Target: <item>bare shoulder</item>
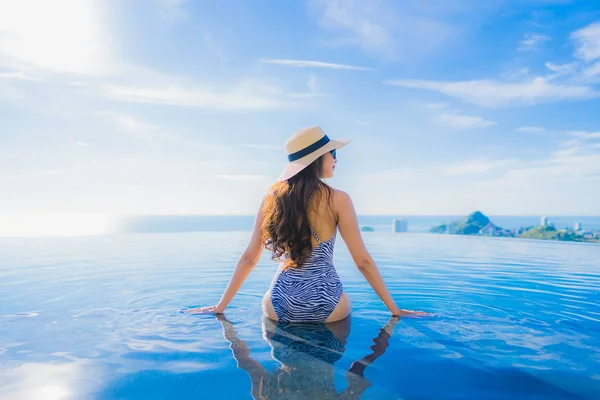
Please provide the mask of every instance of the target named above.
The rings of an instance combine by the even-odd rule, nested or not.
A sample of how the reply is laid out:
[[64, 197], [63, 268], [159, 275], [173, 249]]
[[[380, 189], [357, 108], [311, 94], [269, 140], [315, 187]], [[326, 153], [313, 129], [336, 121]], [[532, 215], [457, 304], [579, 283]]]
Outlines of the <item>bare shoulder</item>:
[[337, 222], [345, 218], [354, 213], [354, 209], [352, 201], [348, 193], [338, 189], [333, 189], [333, 205], [335, 212], [335, 218]]
[[341, 207], [347, 207], [351, 205], [352, 203], [350, 196], [345, 192], [341, 190], [333, 188], [333, 201], [336, 208]]

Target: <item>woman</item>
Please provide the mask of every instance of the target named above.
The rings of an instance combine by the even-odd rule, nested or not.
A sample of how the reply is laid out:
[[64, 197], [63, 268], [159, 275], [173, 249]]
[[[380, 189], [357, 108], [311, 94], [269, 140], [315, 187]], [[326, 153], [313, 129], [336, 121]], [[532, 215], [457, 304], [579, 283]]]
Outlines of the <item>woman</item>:
[[347, 144], [349, 140], [330, 140], [320, 127], [315, 126], [299, 130], [292, 135], [284, 145], [289, 161], [279, 179], [265, 196], [257, 215], [251, 240], [240, 259], [221, 299], [217, 305], [188, 310], [189, 313], [222, 313], [259, 260], [264, 246], [271, 251], [273, 260], [280, 261], [280, 267], [273, 279], [270, 289], [263, 298], [262, 307], [264, 316], [276, 321], [287, 322], [334, 322], [349, 316], [351, 306], [332, 261], [335, 238], [339, 230], [356, 265], [394, 317], [412, 314], [420, 315], [424, 313], [400, 309], [389, 294], [376, 265], [363, 243], [352, 201], [347, 194], [324, 183], [322, 178], [332, 178], [337, 161], [336, 151]]

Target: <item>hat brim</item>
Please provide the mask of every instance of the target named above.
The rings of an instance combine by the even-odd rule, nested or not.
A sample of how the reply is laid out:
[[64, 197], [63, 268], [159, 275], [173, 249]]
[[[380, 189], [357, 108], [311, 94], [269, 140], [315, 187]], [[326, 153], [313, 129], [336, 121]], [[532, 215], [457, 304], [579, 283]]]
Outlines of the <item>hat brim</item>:
[[278, 181], [284, 181], [292, 177], [301, 171], [324, 154], [332, 150], [340, 149], [350, 142], [350, 140], [342, 139], [337, 140], [330, 140], [327, 144], [315, 151], [297, 160], [288, 163], [283, 170], [278, 179]]

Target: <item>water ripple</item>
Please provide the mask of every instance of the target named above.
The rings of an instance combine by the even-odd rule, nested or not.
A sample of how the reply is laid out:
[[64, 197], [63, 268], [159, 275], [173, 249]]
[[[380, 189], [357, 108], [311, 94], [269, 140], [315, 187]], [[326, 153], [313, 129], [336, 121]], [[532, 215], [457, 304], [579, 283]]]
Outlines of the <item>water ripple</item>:
[[[385, 356], [370, 366], [373, 396], [436, 398], [442, 394], [434, 388], [414, 387], [424, 376], [449, 377], [441, 386], [458, 397], [513, 398], [525, 387], [518, 382], [528, 382], [529, 398], [600, 398], [600, 246], [581, 246], [559, 243], [427, 235], [378, 235], [365, 235], [365, 242], [371, 251], [392, 294], [401, 307], [434, 312], [435, 318], [400, 321]], [[30, 383], [29, 371], [47, 370], [62, 379], [72, 370], [82, 374], [82, 365], [94, 365], [93, 372], [83, 374], [85, 380], [96, 379], [93, 390], [109, 398], [111, 385], [132, 385], [151, 370], [183, 379], [189, 375], [201, 380], [206, 388], [238, 369], [220, 324], [213, 316], [190, 316], [179, 312], [183, 307], [216, 304], [249, 237], [249, 232], [212, 233], [159, 234], [40, 239], [7, 239], [0, 242], [0, 353], [3, 368], [14, 372], [11, 376]], [[336, 246], [335, 263], [353, 305], [352, 329], [347, 349], [339, 363], [349, 369], [354, 357], [361, 358], [388, 315], [383, 305], [356, 268], [341, 239]], [[239, 337], [243, 338], [258, 361], [277, 366], [261, 326], [260, 299], [268, 287], [276, 268], [266, 252], [226, 312]], [[250, 387], [240, 386], [248, 397]]]

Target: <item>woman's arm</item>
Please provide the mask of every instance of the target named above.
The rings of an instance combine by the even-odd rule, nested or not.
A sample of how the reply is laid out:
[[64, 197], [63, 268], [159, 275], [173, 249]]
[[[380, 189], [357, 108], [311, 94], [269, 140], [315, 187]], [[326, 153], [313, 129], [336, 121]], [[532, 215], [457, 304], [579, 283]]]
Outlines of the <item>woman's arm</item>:
[[421, 314], [412, 311], [400, 309], [396, 304], [390, 294], [382, 278], [375, 262], [364, 245], [360, 231], [354, 207], [350, 197], [344, 192], [336, 190], [334, 198], [334, 206], [337, 216], [339, 230], [355, 264], [371, 286], [386, 306], [394, 316], [400, 316], [410, 314]]
[[340, 394], [340, 398], [345, 399], [360, 399], [364, 391], [372, 385], [364, 376], [364, 371], [366, 367], [370, 365], [379, 357], [384, 354], [388, 346], [389, 339], [392, 335], [394, 327], [400, 319], [392, 316], [385, 325], [380, 330], [378, 336], [373, 339], [374, 345], [370, 347], [372, 351], [370, 354], [352, 363], [350, 368], [346, 374], [346, 378], [349, 386]]
[[368, 366], [384, 353], [389, 345], [389, 340], [392, 335], [394, 328], [400, 319], [396, 317], [392, 316], [385, 325], [381, 328], [377, 337], [372, 340], [374, 345], [370, 347], [372, 349], [372, 353], [352, 363], [349, 372], [353, 373], [364, 378], [364, 369]]
[[262, 226], [264, 215], [263, 210], [264, 198], [255, 220], [252, 236], [245, 250], [240, 257], [227, 287], [217, 305], [186, 310], [185, 312], [190, 314], [207, 313], [223, 313], [225, 309], [242, 285], [259, 260], [263, 249], [262, 236]]
[[261, 398], [260, 394], [261, 384], [264, 379], [268, 379], [268, 371], [257, 361], [250, 356], [250, 350], [245, 341], [238, 338], [237, 333], [234, 329], [232, 323], [226, 319], [225, 315], [219, 314], [215, 317], [221, 322], [223, 335], [226, 340], [230, 343], [230, 348], [236, 361], [237, 361], [238, 367], [246, 371], [250, 377], [252, 385], [251, 390], [252, 397], [256, 399]]

